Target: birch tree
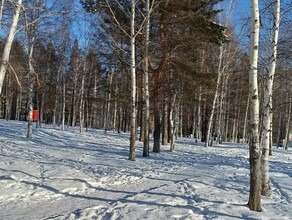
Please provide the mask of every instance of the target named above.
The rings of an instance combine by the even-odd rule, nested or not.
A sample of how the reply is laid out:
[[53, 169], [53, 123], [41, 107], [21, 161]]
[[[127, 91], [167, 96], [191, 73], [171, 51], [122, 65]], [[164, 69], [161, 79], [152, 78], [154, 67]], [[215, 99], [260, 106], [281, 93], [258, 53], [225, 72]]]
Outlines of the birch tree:
[[270, 137], [271, 133], [272, 107], [273, 85], [277, 56], [277, 48], [279, 32], [280, 18], [280, 0], [275, 0], [274, 4], [273, 21], [272, 46], [271, 56], [270, 61], [270, 66], [267, 78], [266, 86], [264, 88], [264, 93], [263, 114], [264, 112], [263, 119], [262, 143], [261, 168], [261, 179], [262, 189], [261, 194], [267, 196], [271, 194], [270, 182], [269, 177], [269, 153], [270, 141], [271, 141]]
[[79, 81], [81, 66], [82, 65], [81, 58], [81, 51], [79, 47], [78, 41], [75, 38], [74, 43], [72, 50], [71, 58], [72, 74], [72, 84], [73, 82], [72, 89], [72, 94], [71, 113], [71, 122], [70, 122], [73, 127], [76, 125], [77, 111], [76, 107], [77, 109], [78, 90]]
[[39, 10], [39, 8], [43, 8], [45, 3], [45, 1], [40, 1], [36, 0], [32, 2], [30, 2], [26, 5], [31, 8], [32, 8], [30, 12], [25, 11], [25, 25], [26, 33], [28, 41], [27, 47], [28, 53], [28, 63], [29, 67], [28, 80], [29, 89], [28, 94], [28, 110], [27, 108], [28, 116], [28, 121], [27, 138], [32, 138], [32, 134], [33, 120], [32, 116], [33, 108], [34, 103], [33, 102], [34, 90], [35, 82], [37, 79], [37, 73], [35, 72], [33, 59], [35, 42], [38, 29], [39, 21], [41, 17], [41, 10]]
[[144, 76], [144, 81], [143, 79], [144, 87], [145, 110], [144, 113], [144, 128], [143, 132], [144, 132], [143, 153], [143, 157], [148, 157], [149, 155], [149, 134], [150, 114], [149, 93], [149, 69], [148, 62], [149, 50], [150, 22], [150, 0], [146, 0], [145, 8], [146, 10], [146, 14], [145, 35], [145, 49]]
[[2, 22], [3, 12], [5, 0], [1, 0], [0, 5], [0, 28], [2, 26]]
[[[32, 116], [33, 118], [33, 92], [35, 81], [35, 73], [32, 60], [33, 60], [33, 53], [35, 38], [35, 31], [34, 29], [33, 33], [29, 33], [28, 35], [32, 34], [33, 35], [30, 40], [29, 45], [29, 66], [28, 83], [29, 87], [28, 98], [28, 111], [27, 109], [28, 115], [28, 121], [27, 138], [32, 138], [33, 119]], [[29, 37], [30, 39], [30, 36]]]
[[[130, 107], [131, 105], [130, 132], [130, 141], [129, 156], [129, 160], [134, 161], [136, 160], [136, 151], [135, 147], [136, 137], [137, 132], [136, 131], [137, 126], [136, 123], [136, 113], [137, 115], [136, 106], [136, 49], [135, 45], [137, 36], [140, 32], [143, 26], [139, 26], [138, 30], [136, 32], [136, 6], [137, 0], [132, 0], [128, 5], [128, 2], [125, 2], [126, 6], [120, 3], [116, 0], [112, 2], [107, 0], [98, 2], [90, 0], [81, 1], [81, 2], [86, 10], [92, 12], [96, 12], [101, 4], [109, 11], [107, 11], [111, 17], [113, 23], [112, 24], [116, 26], [125, 36], [129, 37], [130, 41], [130, 61], [131, 83], [131, 101]], [[130, 33], [129, 35], [127, 27], [123, 25], [127, 18], [123, 19], [122, 16], [128, 16], [122, 13], [128, 12], [128, 9], [122, 7], [124, 6], [128, 8], [129, 4], [131, 9], [129, 14], [130, 28]]]
[[258, 0], [251, 0], [251, 26], [250, 49], [250, 61], [249, 80], [250, 102], [250, 139], [249, 143], [250, 159], [250, 188], [248, 205], [251, 210], [256, 211], [261, 211], [261, 183], [260, 172], [261, 174], [260, 165], [260, 158], [259, 135], [259, 108], [258, 85], [257, 71], [258, 61], [259, 35], [260, 20], [259, 19], [259, 9]]
[[136, 34], [135, 33], [135, 22], [136, 0], [131, 0], [131, 25], [130, 23], [131, 31], [130, 41], [131, 53], [131, 119], [130, 140], [130, 145], [129, 160], [134, 161], [136, 160], [135, 144], [136, 140], [136, 89], [136, 70], [135, 45]]
[[[288, 146], [290, 133], [291, 114], [292, 110], [292, 97], [290, 93], [289, 95], [290, 90], [289, 87], [288, 88], [287, 95], [287, 99], [286, 114], [285, 132], [285, 134], [283, 142], [283, 148], [286, 150], [288, 150]], [[291, 83], [288, 83], [288, 85], [291, 88]]]
[[219, 49], [219, 55], [218, 72], [218, 76], [217, 81], [216, 88], [212, 105], [211, 112], [208, 123], [207, 132], [206, 138], [204, 146], [207, 147], [208, 147], [209, 143], [209, 140], [211, 136], [211, 128], [215, 111], [217, 98], [218, 98], [219, 89], [220, 81], [221, 83], [222, 73], [222, 69], [221, 69], [223, 53], [223, 45], [221, 45]]
[[15, 4], [15, 11], [13, 17], [12, 22], [7, 39], [5, 45], [2, 57], [0, 71], [0, 97], [2, 93], [3, 84], [7, 68], [9, 61], [9, 59], [11, 48], [16, 31], [17, 26], [21, 9], [22, 0], [18, 0]]

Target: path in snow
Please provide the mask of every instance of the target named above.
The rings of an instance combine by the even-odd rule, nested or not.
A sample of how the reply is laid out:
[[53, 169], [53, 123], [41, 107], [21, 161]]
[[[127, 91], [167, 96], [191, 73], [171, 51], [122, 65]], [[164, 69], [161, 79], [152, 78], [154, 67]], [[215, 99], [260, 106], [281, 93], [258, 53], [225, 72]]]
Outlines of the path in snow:
[[25, 139], [26, 124], [22, 122], [6, 121], [0, 120], [0, 215], [0, 219], [129, 219], [289, 219], [292, 214], [292, 186], [291, 152], [285, 152], [279, 148], [271, 159], [271, 176], [273, 195], [269, 198], [263, 198], [263, 206], [264, 212], [260, 213], [251, 212], [245, 205], [248, 199], [249, 176], [248, 165], [248, 146], [233, 145], [229, 144], [206, 149], [196, 144], [190, 139], [178, 140], [177, 151], [173, 153], [169, 152], [168, 147], [163, 146], [160, 154], [151, 154], [150, 158], [142, 158], [142, 144], [138, 143], [137, 162], [128, 161], [128, 134], [121, 134], [92, 130], [86, 133], [79, 134], [77, 129], [68, 128], [68, 131], [61, 131], [48, 126], [34, 131], [33, 140]]

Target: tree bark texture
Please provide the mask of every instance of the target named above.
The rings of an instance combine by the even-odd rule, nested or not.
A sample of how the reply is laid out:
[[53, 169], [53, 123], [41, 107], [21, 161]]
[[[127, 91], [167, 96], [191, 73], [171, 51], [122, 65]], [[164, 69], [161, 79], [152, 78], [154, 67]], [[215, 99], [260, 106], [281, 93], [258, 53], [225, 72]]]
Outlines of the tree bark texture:
[[136, 160], [136, 151], [135, 147], [136, 137], [136, 90], [136, 72], [135, 51], [135, 18], [136, 0], [131, 0], [131, 40], [130, 38], [131, 44], [131, 114], [130, 143], [129, 156], [129, 160], [134, 161]]
[[216, 102], [218, 97], [219, 89], [220, 81], [221, 83], [222, 72], [221, 68], [222, 64], [223, 50], [223, 46], [220, 46], [219, 51], [219, 55], [218, 72], [218, 76], [217, 81], [216, 88], [214, 96], [213, 101], [211, 112], [208, 123], [207, 129], [206, 140], [204, 146], [207, 147], [208, 147], [209, 143], [209, 140], [211, 136], [211, 132], [213, 120], [214, 115], [216, 106]]
[[1, 62], [0, 73], [0, 96], [2, 93], [3, 83], [4, 81], [10, 54], [11, 48], [16, 31], [17, 25], [18, 22], [21, 9], [22, 0], [18, 0], [16, 4], [15, 12], [14, 13], [12, 22], [7, 39], [5, 44]]
[[261, 142], [262, 146], [261, 165], [261, 174], [262, 192], [261, 190], [262, 195], [269, 196], [271, 192], [269, 173], [269, 151], [270, 143], [271, 127], [272, 107], [273, 87], [274, 77], [276, 65], [277, 55], [277, 48], [279, 32], [280, 16], [280, 0], [275, 0], [274, 11], [273, 15], [274, 19], [273, 31], [272, 36], [272, 53], [270, 61], [270, 66], [266, 84], [264, 88], [263, 122], [262, 140]]
[[145, 102], [144, 117], [144, 128], [143, 132], [144, 132], [143, 153], [143, 157], [148, 157], [149, 155], [149, 133], [150, 117], [150, 113], [149, 92], [149, 72], [148, 59], [149, 54], [150, 26], [150, 0], [146, 0], [146, 16], [145, 37], [145, 57], [144, 76], [143, 74], [144, 80], [143, 79], [144, 87], [144, 98]]
[[251, 28], [250, 51], [250, 63], [249, 80], [250, 102], [250, 140], [249, 144], [250, 158], [250, 188], [248, 205], [250, 210], [257, 211], [261, 211], [261, 180], [260, 159], [259, 136], [259, 108], [258, 85], [257, 73], [258, 59], [259, 37], [259, 28], [260, 24], [259, 17], [259, 11], [258, 0], [251, 0], [251, 12], [252, 16], [251, 23], [252, 23]]

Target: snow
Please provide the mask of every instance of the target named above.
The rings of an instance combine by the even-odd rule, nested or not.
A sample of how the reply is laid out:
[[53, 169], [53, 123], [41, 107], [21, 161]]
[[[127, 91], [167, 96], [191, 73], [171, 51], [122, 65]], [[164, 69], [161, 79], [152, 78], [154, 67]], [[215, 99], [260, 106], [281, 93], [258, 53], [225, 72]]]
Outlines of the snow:
[[66, 128], [65, 132], [47, 125], [42, 128], [34, 128], [32, 140], [25, 139], [27, 126], [26, 122], [0, 120], [0, 219], [6, 220], [29, 219], [71, 219], [124, 219], [128, 220], [141, 219], [196, 219], [274, 219], [287, 220], [292, 218], [292, 152], [281, 149], [274, 149], [274, 154], [271, 158], [270, 169], [272, 188], [272, 195], [262, 199], [263, 212], [251, 212], [246, 205], [249, 192], [249, 178], [248, 145], [228, 144], [206, 148], [201, 143], [197, 144], [191, 139], [186, 138], [177, 140], [177, 147], [175, 152], [169, 152], [169, 146], [162, 146], [162, 152], [158, 154], [151, 153], [149, 158], [142, 158], [142, 144], [137, 142], [137, 159], [134, 163], [128, 160], [129, 134], [108, 132], [106, 134], [100, 130], [92, 130], [80, 134], [78, 128]]

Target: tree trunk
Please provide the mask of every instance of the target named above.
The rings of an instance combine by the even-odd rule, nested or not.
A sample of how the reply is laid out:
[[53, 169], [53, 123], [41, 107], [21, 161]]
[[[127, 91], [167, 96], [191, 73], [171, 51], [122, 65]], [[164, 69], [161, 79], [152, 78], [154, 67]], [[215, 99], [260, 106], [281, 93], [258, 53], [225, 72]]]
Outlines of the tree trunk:
[[22, 104], [22, 88], [21, 86], [17, 95], [16, 108], [16, 120], [20, 120], [20, 115]]
[[[85, 85], [85, 76], [86, 72], [84, 67], [84, 71], [82, 76], [81, 85], [80, 98], [79, 115], [79, 119], [80, 117], [79, 122], [80, 120], [79, 126], [79, 130], [81, 134], [83, 132], [84, 124], [84, 93], [85, 87], [84, 89]], [[86, 65], [85, 63], [84, 65]]]
[[[273, 148], [272, 150], [273, 142], [273, 109], [271, 109], [270, 117], [271, 121], [270, 126], [270, 135], [269, 140], [270, 138], [269, 145], [269, 156], [272, 156]], [[271, 108], [273, 108], [272, 106], [271, 104]]]
[[282, 115], [280, 111], [278, 118], [278, 123], [277, 138], [277, 148], [281, 146], [281, 133], [282, 119]]
[[177, 117], [176, 119], [177, 111], [175, 110], [176, 106], [176, 94], [174, 94], [174, 96], [172, 98], [170, 107], [170, 111], [169, 115], [170, 119], [170, 151], [174, 151], [175, 149], [175, 138], [177, 127]]
[[274, 13], [273, 12], [274, 22], [273, 29], [272, 50], [272, 54], [270, 62], [270, 67], [267, 79], [266, 85], [264, 88], [264, 100], [263, 113], [264, 111], [263, 119], [263, 123], [262, 142], [261, 140], [262, 145], [261, 166], [261, 181], [262, 187], [261, 194], [268, 197], [271, 193], [269, 173], [269, 154], [270, 142], [271, 126], [272, 108], [273, 86], [274, 77], [276, 65], [277, 53], [277, 48], [279, 31], [280, 17], [280, 0], [275, 0]]
[[109, 73], [107, 77], [108, 77], [107, 82], [108, 92], [106, 100], [106, 110], [105, 115], [104, 130], [105, 132], [110, 129], [110, 107], [111, 97], [112, 77], [112, 73]]
[[285, 129], [285, 137], [283, 145], [283, 148], [286, 150], [288, 150], [288, 145], [290, 133], [290, 129], [291, 115], [292, 109], [291, 111], [292, 105], [292, 98], [288, 98], [288, 101], [286, 111], [286, 117], [287, 117]]
[[250, 103], [250, 141], [249, 145], [250, 151], [250, 189], [248, 205], [250, 210], [257, 211], [261, 211], [261, 181], [260, 158], [259, 135], [259, 106], [258, 87], [257, 70], [258, 58], [259, 36], [259, 27], [260, 25], [258, 0], [251, 0], [251, 12], [252, 16], [251, 23], [252, 23], [250, 45], [250, 64], [249, 79]]
[[5, 0], [1, 0], [0, 7], [0, 27], [2, 27], [2, 22], [3, 12]]
[[66, 90], [65, 75], [65, 70], [62, 74], [62, 131], [66, 130], [65, 129], [65, 117], [66, 101]]
[[149, 92], [149, 68], [148, 64], [149, 54], [149, 50], [150, 22], [150, 0], [146, 0], [146, 16], [145, 37], [145, 56], [144, 77], [143, 84], [144, 82], [144, 97], [145, 101], [144, 118], [144, 128], [143, 132], [144, 132], [143, 153], [143, 157], [148, 157], [149, 155], [149, 135], [150, 115]]
[[0, 96], [2, 93], [3, 84], [5, 77], [6, 71], [9, 60], [10, 53], [12, 44], [16, 31], [17, 25], [19, 18], [21, 8], [22, 0], [18, 0], [16, 4], [15, 12], [14, 13], [12, 23], [9, 32], [4, 48], [3, 52], [1, 65], [0, 70]]
[[193, 117], [192, 124], [191, 138], [194, 138], [195, 137], [196, 129], [196, 122], [197, 124], [196, 119], [196, 107], [195, 104], [192, 110], [193, 112], [192, 119]]
[[[233, 119], [232, 132], [232, 142], [235, 143], [236, 143], [237, 138], [236, 135], [236, 122], [237, 118], [236, 120], [237, 112], [237, 107], [235, 104], [234, 115]], [[236, 101], [237, 99], [237, 94], [235, 99]]]
[[154, 141], [153, 152], [159, 153], [160, 151], [160, 129], [161, 124], [160, 119], [159, 100], [159, 90], [158, 92], [159, 86], [159, 72], [155, 72], [154, 75], [154, 89], [153, 93], [154, 99], [154, 136]]
[[[97, 120], [97, 106], [95, 102], [93, 104], [93, 119], [92, 117], [93, 122], [92, 123], [94, 128], [97, 128], [98, 127]], [[97, 74], [95, 71], [94, 76], [94, 80], [93, 95], [94, 99], [98, 98], [97, 97]]]
[[180, 102], [179, 109], [179, 113], [178, 128], [178, 137], [181, 138], [182, 138], [183, 134], [183, 108], [181, 103]]
[[216, 140], [217, 144], [221, 144], [222, 142], [222, 135], [223, 119], [223, 115], [224, 97], [225, 91], [224, 93], [225, 87], [225, 81], [223, 81], [223, 75], [222, 78], [222, 85], [220, 97], [220, 103], [218, 116], [217, 125], [217, 136]]
[[32, 138], [33, 122], [33, 114], [32, 116], [33, 108], [33, 94], [34, 82], [34, 78], [32, 74], [33, 73], [29, 73], [29, 80], [28, 78], [29, 84], [28, 101], [28, 111], [27, 109], [28, 115], [28, 125], [27, 134], [27, 138]]
[[29, 54], [29, 72], [28, 83], [29, 87], [28, 98], [28, 125], [27, 134], [27, 138], [32, 138], [33, 120], [32, 116], [33, 117], [32, 113], [33, 109], [33, 96], [34, 80], [35, 82], [33, 74], [35, 73], [33, 68], [32, 61], [33, 57], [34, 41], [35, 38], [33, 36], [30, 43]]
[[207, 147], [208, 147], [210, 136], [211, 138], [211, 132], [213, 120], [215, 110], [216, 106], [217, 96], [218, 98], [219, 87], [221, 79], [222, 73], [221, 67], [222, 63], [223, 51], [223, 46], [220, 46], [219, 51], [219, 55], [218, 72], [218, 76], [217, 81], [216, 88], [213, 101], [211, 112], [208, 123], [206, 138], [206, 140], [204, 146]]
[[246, 107], [244, 122], [243, 129], [243, 133], [242, 137], [243, 139], [243, 143], [246, 143], [247, 138], [246, 137], [247, 124], [248, 116], [249, 107], [250, 99], [250, 93], [248, 96]]
[[225, 122], [225, 130], [224, 137], [224, 141], [229, 141], [229, 128], [230, 114], [229, 116], [230, 108], [230, 103], [228, 99], [227, 106], [228, 104]]
[[45, 98], [45, 94], [42, 90], [41, 94], [42, 92], [40, 100], [39, 116], [39, 127], [43, 127], [42, 126], [44, 119], [44, 108]]
[[71, 105], [72, 105], [71, 108], [71, 126], [74, 127], [75, 127], [76, 123], [76, 102], [77, 84], [76, 86], [77, 82], [76, 81], [78, 80], [74, 79], [73, 86], [72, 102]]
[[140, 142], [144, 142], [144, 129], [145, 121], [144, 123], [145, 117], [144, 118], [145, 112], [145, 97], [144, 92], [145, 94], [144, 83], [144, 77], [142, 73], [141, 78], [141, 84], [140, 95], [137, 94], [137, 98], [140, 100], [136, 101], [139, 103], [139, 106], [137, 110], [138, 110], [139, 114], [138, 125], [137, 123], [138, 138]]
[[135, 51], [135, 37], [136, 39], [135, 32], [135, 18], [136, 0], [131, 0], [131, 51], [131, 100], [131, 119], [130, 140], [129, 160], [134, 161], [136, 160], [136, 148], [135, 144], [136, 140], [136, 72]]
[[11, 84], [10, 76], [8, 75], [6, 75], [6, 78], [5, 82], [6, 80], [5, 93], [5, 111], [4, 111], [5, 113], [4, 118], [7, 120], [11, 119], [10, 118], [11, 102], [11, 97], [10, 99], [11, 95], [9, 89], [9, 88]]
[[59, 95], [58, 97], [59, 93], [58, 95], [59, 87], [59, 78], [60, 70], [58, 70], [56, 82], [55, 91], [55, 100], [53, 112], [53, 125], [54, 129], [56, 127], [56, 123], [57, 113], [59, 102]]
[[162, 145], [167, 145], [168, 141], [168, 101], [166, 97], [164, 97], [163, 110], [163, 126], [162, 141]]
[[117, 95], [118, 91], [117, 82], [115, 84], [115, 94], [114, 107], [113, 122], [113, 131], [116, 132], [117, 128], [116, 130], [117, 124], [116, 126], [117, 122], [116, 124], [117, 120], [117, 109], [118, 107], [117, 102], [118, 104], [117, 99]]
[[202, 120], [201, 111], [201, 105], [202, 93], [201, 95], [202, 91], [202, 87], [199, 87], [199, 98], [198, 103], [197, 118], [197, 123], [196, 127], [197, 125], [196, 132], [196, 141], [197, 143], [199, 139], [200, 141], [202, 137], [201, 128], [202, 130], [201, 118]]

